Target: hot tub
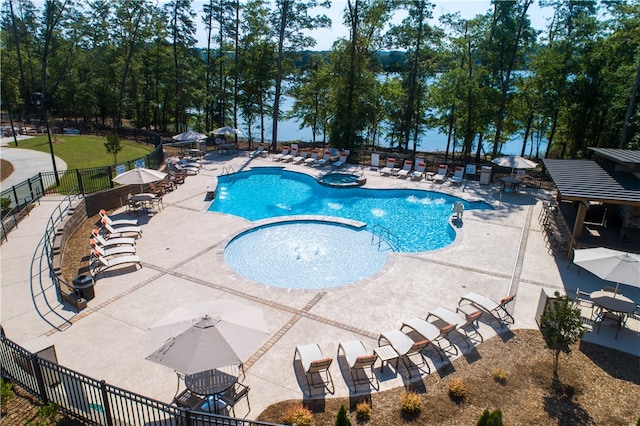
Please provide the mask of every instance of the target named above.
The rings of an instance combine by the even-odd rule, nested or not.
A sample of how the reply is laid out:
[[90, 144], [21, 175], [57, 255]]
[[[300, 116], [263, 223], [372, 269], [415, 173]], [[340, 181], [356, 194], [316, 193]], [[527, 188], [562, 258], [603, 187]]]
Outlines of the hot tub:
[[358, 175], [350, 173], [331, 172], [333, 173], [328, 173], [318, 178], [318, 182], [325, 186], [338, 187], [355, 187], [364, 185], [366, 182], [366, 177], [363, 175]]

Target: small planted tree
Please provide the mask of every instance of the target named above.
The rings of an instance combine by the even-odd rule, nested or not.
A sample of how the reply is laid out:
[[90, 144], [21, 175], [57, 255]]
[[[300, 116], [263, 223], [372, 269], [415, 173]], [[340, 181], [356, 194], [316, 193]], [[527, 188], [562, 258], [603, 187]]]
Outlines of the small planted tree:
[[500, 409], [497, 409], [493, 411], [490, 411], [486, 408], [477, 422], [477, 426], [502, 426], [503, 424], [502, 417], [502, 413]]
[[120, 137], [114, 134], [107, 136], [107, 142], [104, 143], [104, 146], [107, 153], [113, 155], [114, 165], [118, 164], [117, 163], [117, 155], [123, 148]]
[[561, 351], [568, 352], [571, 345], [582, 338], [584, 331], [581, 321], [580, 309], [575, 307], [573, 303], [566, 294], [561, 296], [556, 290], [555, 295], [555, 299], [550, 301], [546, 306], [542, 316], [540, 325], [543, 336], [547, 346], [553, 353], [553, 369], [554, 379], [558, 378], [558, 364]]
[[338, 412], [336, 420], [334, 424], [334, 426], [351, 426], [351, 422], [347, 414], [346, 408], [342, 404]]

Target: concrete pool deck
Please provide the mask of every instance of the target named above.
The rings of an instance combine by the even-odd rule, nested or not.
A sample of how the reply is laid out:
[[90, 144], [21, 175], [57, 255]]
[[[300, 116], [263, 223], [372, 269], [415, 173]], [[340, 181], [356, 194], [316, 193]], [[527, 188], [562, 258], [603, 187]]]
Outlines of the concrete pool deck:
[[[350, 375], [342, 359], [335, 358], [339, 342], [361, 339], [370, 352], [376, 346], [379, 333], [400, 328], [402, 322], [441, 306], [454, 310], [461, 295], [472, 290], [496, 300], [512, 292], [518, 295], [510, 307], [517, 323], [511, 328], [536, 328], [535, 315], [541, 288], [556, 289], [572, 294], [577, 287], [588, 292], [601, 289], [605, 282], [568, 264], [565, 256], [553, 257], [547, 250], [538, 219], [542, 199], [551, 199], [553, 194], [540, 191], [529, 195], [503, 193], [491, 186], [480, 186], [477, 181], [466, 181], [459, 186], [381, 176], [379, 172], [351, 165], [342, 168], [367, 175], [366, 188], [411, 188], [440, 191], [471, 200], [481, 199], [493, 205], [494, 210], [465, 210], [455, 243], [442, 249], [423, 253], [392, 253], [385, 267], [371, 278], [341, 287], [322, 290], [289, 290], [266, 286], [238, 276], [225, 265], [221, 254], [229, 238], [254, 224], [241, 218], [206, 211], [210, 201], [205, 201], [207, 186], [224, 171], [239, 171], [258, 166], [284, 166], [267, 158], [249, 158], [248, 152], [225, 157], [209, 152], [198, 175], [188, 177], [185, 183], [163, 198], [164, 209], [157, 214], [137, 216], [145, 232], [137, 244], [137, 253], [143, 262], [143, 269], [112, 269], [99, 276], [95, 286], [96, 297], [88, 303], [88, 307], [78, 315], [51, 298], [51, 288], [45, 288], [48, 306], [38, 289], [33, 290], [30, 269], [34, 251], [44, 231], [47, 219], [62, 198], [46, 197], [0, 247], [2, 260], [1, 321], [7, 337], [20, 344], [45, 334], [54, 343], [60, 364], [108, 383], [169, 403], [176, 392], [177, 376], [170, 369], [145, 360], [146, 333], [148, 328], [178, 306], [214, 299], [229, 299], [261, 308], [269, 326], [271, 337], [245, 364], [246, 378], [241, 381], [250, 386], [251, 411], [247, 418], [254, 418], [267, 406], [280, 400], [308, 398], [306, 382], [298, 364], [293, 362], [295, 346], [318, 342], [325, 356], [334, 358], [331, 370], [336, 393], [325, 397], [354, 395]], [[382, 391], [407, 383], [405, 368], [380, 370], [378, 361], [376, 370]], [[607, 346], [638, 354], [637, 340], [617, 339], [603, 327], [602, 332], [587, 339], [607, 339]], [[485, 340], [497, 335], [500, 326], [483, 317], [479, 332]], [[318, 175], [329, 170], [285, 163], [287, 169]], [[279, 262], [267, 253], [256, 253], [255, 262]], [[439, 367], [442, 363], [434, 352], [428, 352], [431, 363]], [[463, 352], [468, 349], [458, 336], [452, 340]], [[241, 417], [247, 412], [241, 403], [237, 411]], [[122, 208], [114, 216], [127, 216]], [[314, 389], [314, 396], [323, 397], [323, 393]], [[482, 355], [482, 346], [473, 346]]]

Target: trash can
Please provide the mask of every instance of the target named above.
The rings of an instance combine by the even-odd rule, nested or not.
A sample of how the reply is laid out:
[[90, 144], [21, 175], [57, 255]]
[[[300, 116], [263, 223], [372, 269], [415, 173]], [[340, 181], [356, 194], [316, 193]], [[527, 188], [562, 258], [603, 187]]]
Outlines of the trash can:
[[94, 284], [93, 276], [88, 275], [81, 275], [73, 279], [73, 289], [75, 294], [80, 297], [87, 300], [91, 300], [95, 297]]
[[488, 166], [482, 166], [481, 170], [480, 181], [480, 185], [489, 185], [491, 184], [492, 172], [492, 167]]

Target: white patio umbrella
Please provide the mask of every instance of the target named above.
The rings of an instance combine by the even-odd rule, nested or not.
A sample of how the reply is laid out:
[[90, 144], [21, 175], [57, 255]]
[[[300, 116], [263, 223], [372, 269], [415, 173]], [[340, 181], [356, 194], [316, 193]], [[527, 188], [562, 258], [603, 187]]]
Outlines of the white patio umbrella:
[[537, 163], [522, 157], [514, 155], [510, 155], [508, 156], [504, 156], [493, 159], [492, 163], [502, 167], [510, 167], [512, 170], [512, 175], [514, 170], [515, 169], [532, 169], [537, 167]]
[[147, 359], [188, 375], [203, 371], [242, 363], [254, 353], [269, 335], [268, 329], [261, 310], [229, 300], [216, 300], [178, 308], [152, 326], [148, 331]]
[[164, 179], [167, 175], [166, 173], [151, 169], [143, 168], [136, 168], [120, 174], [113, 178], [112, 181], [124, 185], [139, 184], [141, 188], [141, 194], [143, 191], [143, 185], [151, 182], [155, 182]]
[[598, 248], [580, 249], [574, 250], [574, 263], [601, 278], [608, 281], [616, 282], [616, 294], [621, 283], [635, 287], [640, 287], [640, 255], [628, 253], [602, 247]]
[[242, 132], [238, 129], [227, 126], [225, 126], [212, 131], [211, 133], [215, 135], [224, 135], [226, 136], [235, 134], [239, 134]]
[[193, 131], [191, 131], [191, 130], [174, 136], [171, 138], [177, 142], [196, 142], [207, 138], [207, 135]]

